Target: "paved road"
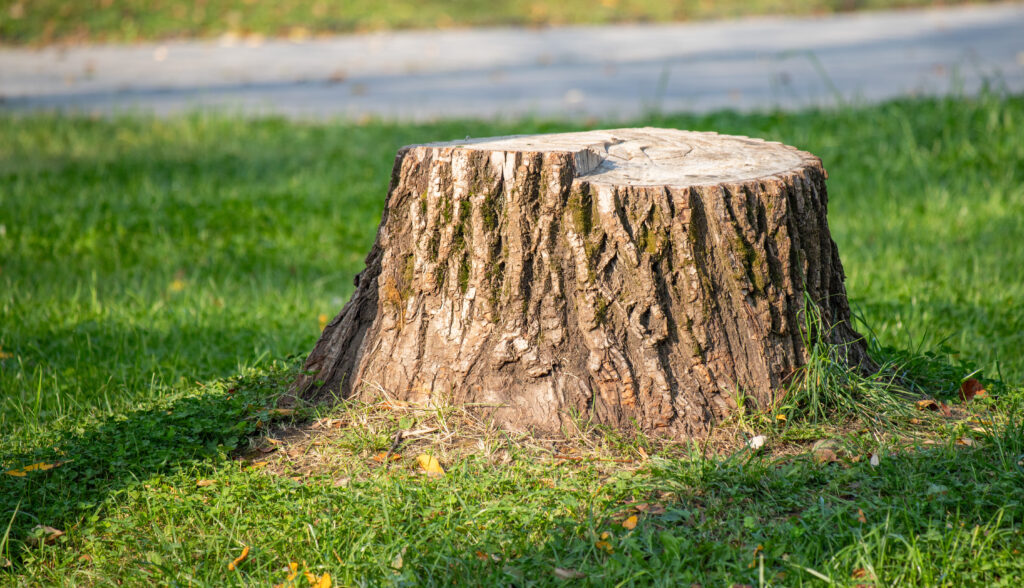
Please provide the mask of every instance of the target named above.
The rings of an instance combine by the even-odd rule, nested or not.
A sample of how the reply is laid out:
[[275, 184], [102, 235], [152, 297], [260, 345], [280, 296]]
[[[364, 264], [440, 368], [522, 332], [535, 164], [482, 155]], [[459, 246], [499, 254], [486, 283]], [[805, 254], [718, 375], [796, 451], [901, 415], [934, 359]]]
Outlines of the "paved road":
[[533, 29], [490, 29], [380, 33], [300, 41], [223, 38], [219, 40], [126, 46], [93, 46], [42, 50], [0, 49], [0, 110], [49, 110], [106, 113], [129, 110], [165, 114], [194, 109], [218, 108], [247, 113], [275, 113], [302, 118], [379, 116], [385, 118], [423, 120], [445, 117], [515, 117], [524, 115], [630, 117], [651, 109], [699, 111], [727, 108], [743, 110], [877, 101], [896, 96], [977, 91], [986, 81], [1014, 92], [1024, 92], [1024, 3], [897, 12], [867, 13], [800, 19], [766, 18], [710, 23]]

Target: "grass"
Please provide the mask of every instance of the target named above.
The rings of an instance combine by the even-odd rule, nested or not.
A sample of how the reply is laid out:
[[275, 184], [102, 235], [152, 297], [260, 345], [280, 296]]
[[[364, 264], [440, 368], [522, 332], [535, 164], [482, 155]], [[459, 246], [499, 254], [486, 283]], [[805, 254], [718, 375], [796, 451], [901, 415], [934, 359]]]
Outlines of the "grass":
[[252, 42], [264, 36], [286, 36], [299, 41], [312, 35], [389, 29], [508, 25], [531, 25], [598, 24], [614, 22], [665, 22], [773, 14], [813, 15], [827, 13], [963, 3], [928, 0], [770, 0], [709, 2], [690, 0], [659, 2], [652, 0], [605, 0], [598, 2], [582, 0], [519, 2], [488, 2], [481, 0], [431, 1], [393, 0], [386, 2], [359, 0], [335, 3], [324, 0], [289, 0], [274, 2], [256, 2], [252, 0], [213, 0], [198, 2], [179, 0], [101, 0], [89, 2], [69, 2], [62, 0], [0, 0], [0, 42], [8, 44], [39, 44], [97, 41], [133, 42], [176, 37], [210, 37], [226, 34], [248, 36]]
[[[579, 123], [305, 124], [214, 116], [101, 120], [37, 116], [0, 119], [0, 472], [35, 463], [60, 464], [19, 477], [0, 473], [0, 582], [15, 584], [273, 584], [287, 582], [288, 562], [341, 584], [556, 584], [567, 574], [589, 584], [821, 584], [824, 577], [840, 585], [1017, 585], [1024, 574], [1023, 358], [1024, 260], [1024, 98], [988, 94], [979, 98], [919, 100], [824, 112], [652, 117], [639, 123], [777, 138], [820, 155], [830, 173], [830, 221], [846, 270], [850, 300], [876, 337], [875, 358], [898, 367], [897, 376], [950, 403], [962, 378], [979, 369], [991, 397], [955, 408], [958, 418], [931, 417], [912, 430], [878, 431], [847, 420], [824, 424], [794, 417], [785, 427], [762, 415], [744, 415], [718, 449], [624, 436], [582, 424], [561, 439], [532, 441], [494, 431], [453, 407], [424, 412], [357, 406], [301, 408], [295, 415], [273, 411], [274, 400], [318, 335], [320, 315], [339, 311], [375, 234], [395, 148], [406, 143], [456, 137], [578, 128]], [[395, 430], [438, 429], [398, 447], [399, 459], [386, 469], [371, 458], [390, 447]], [[419, 474], [415, 456], [437, 454], [448, 473], [436, 479]], [[812, 459], [811, 443], [834, 437], [838, 461]], [[66, 534], [49, 545], [31, 541], [37, 524], [60, 528]], [[743, 440], [754, 432], [769, 435], [769, 452], [744, 450]], [[244, 544], [251, 547], [247, 561], [228, 571]]]

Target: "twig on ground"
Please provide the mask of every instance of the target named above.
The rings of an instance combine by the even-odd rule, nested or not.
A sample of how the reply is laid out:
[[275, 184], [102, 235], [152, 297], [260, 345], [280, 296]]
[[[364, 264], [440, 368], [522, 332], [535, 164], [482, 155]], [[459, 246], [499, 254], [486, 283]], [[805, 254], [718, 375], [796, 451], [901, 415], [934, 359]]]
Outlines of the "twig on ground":
[[393, 441], [390, 447], [386, 453], [384, 457], [385, 469], [388, 470], [389, 469], [391, 460], [390, 461], [391, 456], [396, 450], [400, 444], [402, 440], [403, 436], [403, 432], [400, 428], [395, 434]]

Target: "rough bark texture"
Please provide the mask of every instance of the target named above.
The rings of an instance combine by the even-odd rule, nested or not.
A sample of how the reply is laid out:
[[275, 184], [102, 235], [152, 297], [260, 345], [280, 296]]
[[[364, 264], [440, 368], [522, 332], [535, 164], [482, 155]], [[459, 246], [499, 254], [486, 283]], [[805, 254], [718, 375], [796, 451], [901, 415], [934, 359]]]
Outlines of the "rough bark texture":
[[503, 427], [555, 431], [574, 413], [601, 423], [684, 438], [704, 435], [716, 420], [727, 418], [741, 396], [761, 408], [771, 405], [785, 389], [787, 377], [806, 360], [801, 330], [806, 292], [820, 308], [826, 338], [845, 347], [852, 363], [866, 358], [862, 341], [850, 326], [841, 263], [827, 227], [825, 173], [818, 158], [790, 147], [748, 138], [655, 129], [624, 129], [544, 136], [514, 137], [404, 147], [397, 155], [383, 219], [352, 299], [325, 329], [293, 390], [310, 401], [339, 395], [371, 400], [386, 392], [390, 397], [416, 402], [473, 403]]

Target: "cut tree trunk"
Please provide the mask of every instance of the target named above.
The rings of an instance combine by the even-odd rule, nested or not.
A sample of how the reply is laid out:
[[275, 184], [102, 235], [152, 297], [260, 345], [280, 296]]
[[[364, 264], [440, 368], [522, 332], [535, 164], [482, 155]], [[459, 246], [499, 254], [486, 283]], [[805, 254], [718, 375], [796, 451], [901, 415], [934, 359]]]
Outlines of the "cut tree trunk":
[[410, 146], [398, 151], [381, 225], [351, 300], [323, 332], [292, 392], [311, 402], [337, 396], [371, 401], [385, 397], [417, 403], [471, 404], [501, 426], [517, 430], [556, 431], [573, 418], [683, 438], [699, 437], [745, 402], [764, 409], [781, 399], [791, 375], [806, 361], [805, 305], [808, 298], [821, 310], [819, 336], [843, 348], [851, 365], [867, 361], [863, 340], [850, 326], [843, 271], [827, 226], [825, 172], [818, 157], [778, 143], [717, 134], [646, 128], [484, 139]]

